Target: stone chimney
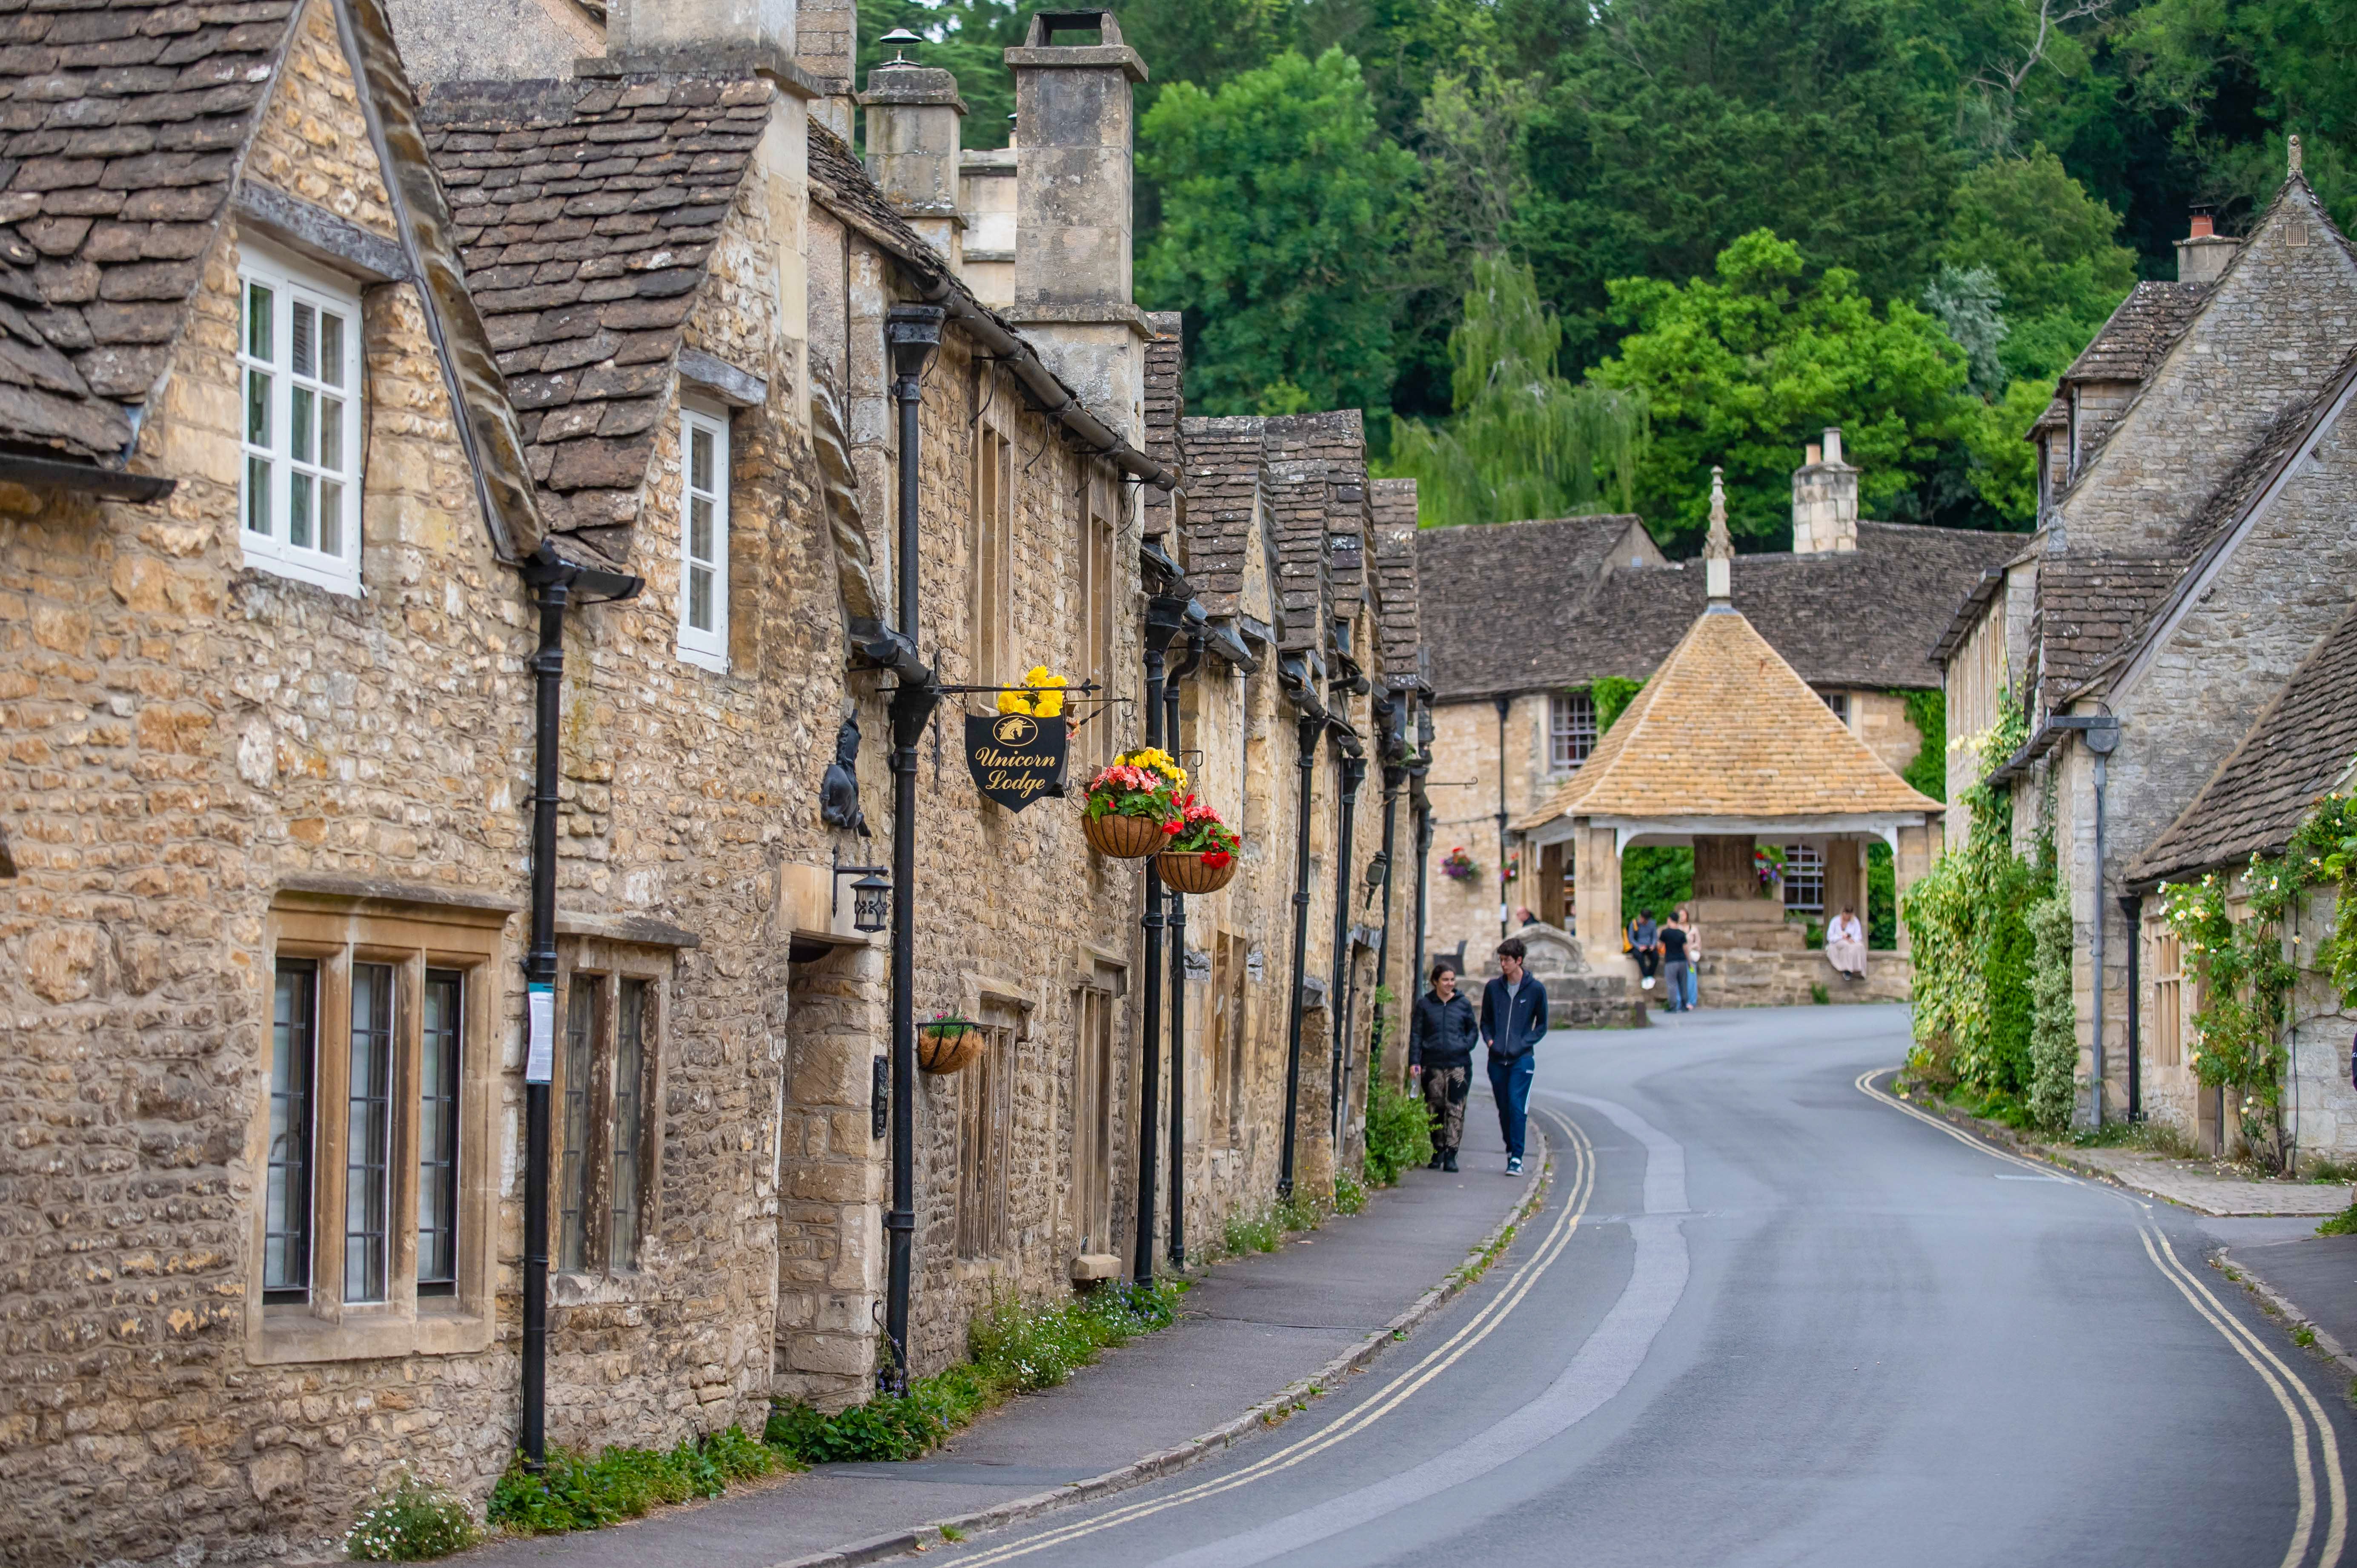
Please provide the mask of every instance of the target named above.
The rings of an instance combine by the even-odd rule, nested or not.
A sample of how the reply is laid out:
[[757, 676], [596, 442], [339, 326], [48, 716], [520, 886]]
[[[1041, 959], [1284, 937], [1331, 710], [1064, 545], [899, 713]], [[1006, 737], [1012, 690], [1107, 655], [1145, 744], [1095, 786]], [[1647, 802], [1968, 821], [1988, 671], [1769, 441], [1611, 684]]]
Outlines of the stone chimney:
[[856, 0], [798, 0], [796, 53], [801, 67], [819, 94], [811, 103], [810, 113], [846, 143], [851, 140], [856, 67]]
[[1805, 449], [1806, 463], [1792, 474], [1792, 550], [1798, 553], [1820, 553], [1854, 551], [1857, 548], [1858, 469], [1843, 462], [1840, 428], [1826, 427], [1822, 446], [1811, 443]]
[[967, 110], [952, 72], [896, 59], [873, 70], [859, 101], [866, 110], [866, 167], [887, 199], [920, 235], [956, 267], [960, 265], [960, 124]]
[[[1142, 429], [1143, 355], [1151, 333], [1132, 298], [1134, 85], [1147, 80], [1145, 65], [1126, 44], [1110, 10], [1036, 13], [1024, 46], [1005, 51], [1016, 87], [1017, 183], [1013, 304], [1007, 314], [1039, 347], [1043, 359], [1094, 412], [1135, 442]], [[1059, 34], [1095, 32], [1096, 40], [1059, 44]]]
[[643, 70], [690, 69], [711, 74], [723, 66], [799, 81], [808, 79], [796, 64], [798, 0], [610, 0], [607, 9], [605, 74], [624, 73]]
[[2216, 233], [2213, 210], [2205, 206], [2193, 209], [2188, 238], [2176, 242], [2179, 283], [2210, 285], [2224, 272], [2239, 250], [2239, 241]]

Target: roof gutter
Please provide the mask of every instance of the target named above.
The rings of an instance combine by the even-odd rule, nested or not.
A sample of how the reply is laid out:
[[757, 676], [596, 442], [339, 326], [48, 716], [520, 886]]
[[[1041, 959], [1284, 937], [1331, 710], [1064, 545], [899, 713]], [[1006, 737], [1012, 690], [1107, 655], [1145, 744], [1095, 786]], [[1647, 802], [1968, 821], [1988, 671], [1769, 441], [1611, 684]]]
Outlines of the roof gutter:
[[177, 478], [140, 474], [73, 461], [15, 455], [0, 455], [0, 479], [29, 487], [56, 487], [71, 492], [135, 502], [149, 502], [168, 495], [176, 489]]
[[1039, 360], [1034, 347], [1003, 325], [931, 258], [911, 253], [903, 242], [840, 199], [820, 180], [812, 181], [812, 195], [836, 218], [894, 257], [909, 274], [923, 302], [938, 306], [1013, 371], [1035, 403], [1089, 447], [1131, 475], [1165, 491], [1178, 490], [1181, 481], [1175, 472], [1135, 448], [1090, 412]]

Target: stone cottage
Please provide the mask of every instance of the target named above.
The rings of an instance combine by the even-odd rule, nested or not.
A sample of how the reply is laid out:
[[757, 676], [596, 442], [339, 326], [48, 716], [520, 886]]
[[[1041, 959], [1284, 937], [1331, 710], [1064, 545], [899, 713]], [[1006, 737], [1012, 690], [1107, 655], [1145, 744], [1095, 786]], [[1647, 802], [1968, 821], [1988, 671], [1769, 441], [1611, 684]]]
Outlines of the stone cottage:
[[[2018, 847], [2050, 838], [2073, 906], [2082, 1121], [2148, 1114], [2220, 1139], [2216, 1095], [2200, 1090], [2181, 1042], [2191, 1004], [2152, 891], [2163, 875], [2209, 865], [2208, 852], [2248, 854], [2219, 823], [2249, 785], [2229, 757], [2349, 611], [2357, 547], [2346, 522], [2357, 496], [2350, 421], [2357, 259], [2296, 166], [2288, 179], [2238, 241], [2198, 230], [2180, 250], [2180, 280], [2156, 308], [2151, 285], [2131, 296], [2064, 378], [2064, 402], [2083, 410], [2078, 435], [2047, 419], [2036, 430], [2052, 481], [2035, 535], [1966, 599], [1940, 643], [1953, 733], [1986, 735], [2009, 704], [2028, 721], [2029, 741], [1986, 779], [2011, 791]], [[1951, 754], [1952, 797], [1978, 771], [1974, 747]], [[2307, 1101], [2330, 1128], [2347, 1125], [2338, 1099]], [[2295, 1075], [2346, 1078], [2304, 1057]], [[2253, 830], [2252, 848], [2289, 827], [2269, 822]], [[2100, 402], [2109, 411], [2088, 430], [2083, 411]], [[2207, 786], [2212, 805], [2186, 816]]]
[[[1433, 703], [1430, 949], [1485, 963], [1513, 910], [1527, 907], [1547, 926], [1568, 930], [1580, 906], [1577, 858], [1561, 842], [1533, 845], [1512, 826], [1573, 781], [1600, 740], [1595, 682], [1647, 680], [1706, 607], [1703, 563], [1667, 561], [1638, 517], [1612, 515], [1424, 531], [1416, 539], [1423, 639], [1431, 650]], [[1895, 773], [1914, 766], [1927, 741], [1909, 714], [1909, 696], [1941, 689], [1932, 650], [1956, 601], [2021, 544], [2017, 537], [1860, 520], [1857, 468], [1845, 461], [1839, 430], [1828, 429], [1792, 475], [1792, 549], [1732, 558], [1732, 605], [1857, 739]], [[1795, 918], [1819, 918], [1864, 889], [1863, 843], [1798, 832], [1779, 842], [1788, 873], [1780, 894]], [[1711, 945], [1705, 936], [1702, 993], [1710, 1004]], [[1812, 765], [1798, 736], [1790, 740], [1795, 769]], [[1600, 934], [1581, 929], [1577, 940], [1594, 952]]]
[[[1295, 960], [1284, 768], [1201, 780], [1275, 872], [1199, 901], [1170, 966], [1188, 1012], [1178, 1073], [1144, 1074], [1145, 876], [1086, 849], [1068, 802], [1013, 812], [983, 798], [964, 768], [961, 716], [1007, 682], [1042, 663], [1079, 683], [1076, 769], [1142, 740], [1148, 654], [1170, 651], [1198, 723], [1284, 660], [1220, 622], [1190, 579], [1173, 401], [1148, 435], [1150, 326], [1127, 298], [1127, 107], [1144, 68], [1112, 25], [1009, 51], [1023, 113], [1011, 305], [985, 307], [957, 273], [958, 214], [927, 203], [928, 164], [955, 166], [954, 88], [909, 76], [869, 85], [871, 171], [852, 153], [848, 12], [813, 5], [805, 58], [791, 9], [618, 3], [600, 27], [563, 8], [267, 0], [213, 11], [135, 4], [25, 19], [0, 74], [17, 138], [0, 206], [11, 351], [0, 367], [1, 992], [12, 1062], [0, 1472], [27, 1563], [314, 1548], [402, 1462], [479, 1498], [517, 1446], [529, 1273], [525, 1107], [547, 1097], [546, 1425], [551, 1442], [662, 1444], [764, 1415], [772, 1397], [855, 1400], [886, 1369], [893, 950], [855, 923], [851, 873], [890, 859], [897, 785], [915, 801], [907, 996], [980, 1026], [976, 1065], [910, 1083], [909, 1370], [940, 1368], [994, 1295], [1049, 1299], [1167, 1244], [1171, 1193], [1198, 1237], [1273, 1196]], [[1318, 702], [1320, 765], [1364, 693], [1334, 696], [1336, 623], [1286, 621]], [[1333, 1179], [1326, 1079], [1304, 1077], [1299, 1179]], [[1329, 463], [1313, 557], [1341, 556], [1349, 453]], [[1183, 1081], [1183, 1189], [1152, 1169]], [[533, 919], [535, 872], [554, 881], [545, 932]]]

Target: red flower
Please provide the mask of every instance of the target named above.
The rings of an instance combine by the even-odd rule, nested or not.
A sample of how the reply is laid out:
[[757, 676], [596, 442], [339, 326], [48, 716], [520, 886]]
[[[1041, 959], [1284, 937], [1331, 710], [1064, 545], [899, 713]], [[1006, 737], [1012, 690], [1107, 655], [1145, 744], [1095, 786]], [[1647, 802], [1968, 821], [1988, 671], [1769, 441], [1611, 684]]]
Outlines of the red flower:
[[1201, 863], [1205, 868], [1215, 870], [1224, 866], [1230, 863], [1233, 857], [1232, 854], [1223, 850], [1206, 851], [1202, 855]]
[[1168, 835], [1175, 835], [1182, 831], [1182, 823], [1176, 820], [1164, 822], [1161, 825], [1162, 831]]

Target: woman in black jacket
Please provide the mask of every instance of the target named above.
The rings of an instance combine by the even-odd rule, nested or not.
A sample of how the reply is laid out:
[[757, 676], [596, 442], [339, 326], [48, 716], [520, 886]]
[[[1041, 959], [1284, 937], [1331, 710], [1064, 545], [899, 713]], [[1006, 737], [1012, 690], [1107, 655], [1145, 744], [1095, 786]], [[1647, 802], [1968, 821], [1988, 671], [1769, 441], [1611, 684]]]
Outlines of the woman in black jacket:
[[1432, 1129], [1435, 1152], [1430, 1168], [1453, 1172], [1457, 1170], [1472, 1052], [1479, 1036], [1479, 1023], [1469, 1000], [1457, 992], [1457, 972], [1451, 963], [1441, 960], [1431, 971], [1432, 988], [1416, 1000], [1411, 1022], [1409, 1057], [1411, 1075], [1420, 1075]]

